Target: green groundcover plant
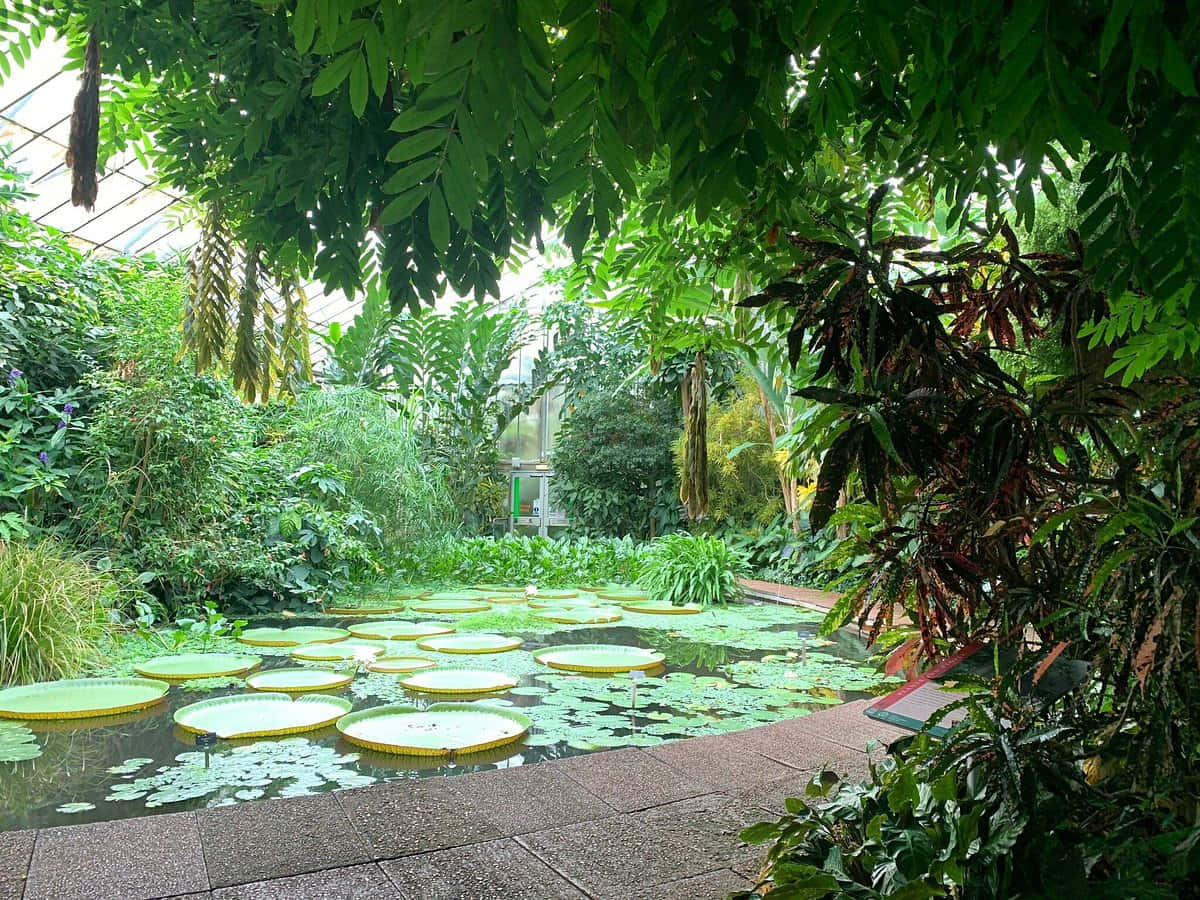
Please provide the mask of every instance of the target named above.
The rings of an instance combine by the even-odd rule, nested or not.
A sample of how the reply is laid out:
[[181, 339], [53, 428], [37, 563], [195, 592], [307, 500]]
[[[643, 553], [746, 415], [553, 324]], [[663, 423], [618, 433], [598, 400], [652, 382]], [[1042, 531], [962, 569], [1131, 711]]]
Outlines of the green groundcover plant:
[[641, 545], [629, 538], [580, 538], [559, 540], [542, 537], [508, 536], [501, 539], [483, 538], [446, 539], [415, 548], [401, 559], [397, 573], [408, 581], [426, 583], [480, 583], [533, 584], [546, 587], [568, 587], [587, 583], [630, 582], [641, 572]]

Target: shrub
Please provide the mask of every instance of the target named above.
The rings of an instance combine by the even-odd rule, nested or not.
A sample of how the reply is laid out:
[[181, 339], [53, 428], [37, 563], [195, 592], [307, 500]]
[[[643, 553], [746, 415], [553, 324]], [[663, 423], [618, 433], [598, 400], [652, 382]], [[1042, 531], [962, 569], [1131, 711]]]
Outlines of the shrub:
[[643, 396], [597, 390], [577, 399], [563, 424], [554, 455], [556, 478], [554, 488], [575, 529], [589, 535], [648, 537], [676, 529], [680, 524], [678, 481], [671, 452], [681, 430], [677, 405]]
[[747, 570], [746, 556], [715, 536], [675, 533], [659, 538], [650, 544], [643, 558], [643, 570], [637, 582], [655, 599], [681, 605], [686, 603], [719, 604], [739, 599], [744, 594], [736, 578]]
[[426, 464], [422, 456], [420, 442], [408, 418], [392, 409], [381, 395], [363, 387], [342, 387], [329, 390], [310, 390], [300, 395], [278, 420], [282, 433], [280, 448], [296, 468], [319, 462], [333, 467], [345, 474], [346, 494], [373, 518], [379, 529], [384, 550], [399, 544], [431, 539], [453, 531], [458, 516], [447, 490], [443, 472]]
[[18, 684], [74, 676], [96, 657], [97, 646], [109, 625], [108, 609], [115, 603], [120, 590], [114, 580], [64, 551], [58, 543], [47, 540], [36, 544], [0, 543], [0, 684]]
[[568, 587], [590, 582], [630, 582], [640, 571], [640, 546], [631, 539], [594, 539], [584, 538], [559, 540], [542, 537], [507, 536], [498, 540], [483, 537], [440, 541], [425, 547], [422, 553], [412, 555], [405, 560], [405, 574], [409, 580], [454, 583], [486, 582], [520, 584], [532, 583], [546, 587]]

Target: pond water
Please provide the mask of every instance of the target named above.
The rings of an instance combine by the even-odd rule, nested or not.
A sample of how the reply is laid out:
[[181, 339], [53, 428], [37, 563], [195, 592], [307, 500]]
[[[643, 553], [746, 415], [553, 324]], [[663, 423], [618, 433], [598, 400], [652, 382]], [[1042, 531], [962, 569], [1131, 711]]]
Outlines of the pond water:
[[[399, 686], [401, 676], [358, 671], [350, 686], [334, 693], [352, 702], [355, 711], [393, 702], [422, 707], [449, 700], [494, 704], [519, 710], [534, 721], [526, 740], [488, 752], [448, 760], [365, 751], [346, 742], [333, 727], [299, 736], [219, 742], [208, 754], [195, 749], [195, 736], [175, 727], [172, 716], [179, 707], [204, 699], [247, 692], [241, 678], [212, 679], [173, 685], [165, 702], [139, 712], [90, 720], [26, 722], [33, 736], [0, 719], [0, 830], [111, 819], [232, 804], [267, 797], [302, 795], [390, 780], [445, 776], [518, 765], [623, 746], [652, 746], [666, 741], [745, 729], [880, 692], [889, 683], [867, 659], [861, 639], [847, 631], [816, 638], [822, 614], [778, 605], [737, 605], [680, 617], [629, 613], [612, 625], [564, 626], [545, 622], [524, 604], [499, 606], [478, 615], [432, 617], [455, 624], [459, 633], [486, 632], [520, 636], [525, 646], [509, 653], [446, 655], [417, 649], [413, 641], [397, 641], [395, 653], [428, 656], [440, 664], [504, 672], [520, 680], [519, 687], [496, 695], [440, 697], [415, 694]], [[664, 654], [664, 667], [635, 682], [627, 675], [585, 675], [549, 669], [534, 661], [530, 652], [551, 645], [599, 643], [652, 648]], [[108, 649], [102, 675], [131, 675], [135, 664], [165, 651], [153, 642], [131, 633]], [[248, 647], [223, 637], [207, 649], [261, 655], [263, 669], [297, 665], [285, 648]], [[322, 615], [257, 621], [253, 625], [352, 625], [365, 619]], [[36, 758], [2, 761], [13, 740], [41, 748]], [[431, 617], [402, 612], [378, 618], [417, 622]], [[302, 664], [346, 670], [347, 664]]]

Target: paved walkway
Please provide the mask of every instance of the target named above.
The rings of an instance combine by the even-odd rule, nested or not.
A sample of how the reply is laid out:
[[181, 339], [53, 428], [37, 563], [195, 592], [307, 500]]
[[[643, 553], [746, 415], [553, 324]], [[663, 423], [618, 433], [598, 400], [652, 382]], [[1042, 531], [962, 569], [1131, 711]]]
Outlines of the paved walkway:
[[800, 794], [812, 774], [824, 766], [853, 777], [865, 774], [867, 740], [890, 741], [903, 733], [864, 716], [864, 700], [747, 731], [680, 741], [646, 749], [619, 749], [533, 765], [446, 778], [383, 783], [361, 789], [118, 821], [0, 833], [0, 900], [144, 900], [167, 897], [194, 900], [495, 900], [592, 898], [682, 900], [717, 898], [753, 882], [761, 849], [740, 845], [736, 834], [746, 824], [778, 816], [785, 796]]
[[759, 598], [792, 605], [800, 605], [823, 611], [831, 609], [841, 595], [836, 593], [746, 578], [737, 579], [748, 594]]

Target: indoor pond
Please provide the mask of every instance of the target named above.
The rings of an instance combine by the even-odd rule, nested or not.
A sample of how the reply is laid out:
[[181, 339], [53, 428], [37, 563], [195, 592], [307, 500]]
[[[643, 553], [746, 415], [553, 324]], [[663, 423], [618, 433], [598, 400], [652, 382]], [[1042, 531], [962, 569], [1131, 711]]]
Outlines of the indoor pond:
[[[454, 593], [385, 604], [377, 599], [368, 616], [362, 608], [252, 621], [240, 635], [180, 643], [133, 632], [120, 636], [106, 652], [106, 668], [88, 674], [113, 679], [171, 672], [166, 697], [140, 709], [93, 718], [0, 719], [0, 830], [129, 817], [355, 787], [381, 781], [466, 773], [627, 746], [647, 747], [668, 741], [745, 729], [884, 691], [892, 683], [869, 661], [861, 638], [848, 631], [817, 637], [822, 613], [774, 604], [738, 604], [679, 615], [637, 609], [636, 598], [565, 592], [568, 596], [474, 596]], [[242, 719], [258, 718], [263, 703], [197, 703], [236, 695], [311, 703], [309, 722], [333, 722], [352, 708], [361, 728], [385, 729], [404, 715], [378, 720], [357, 713], [388, 705], [426, 719], [432, 706], [452, 702], [458, 719], [464, 704], [505, 711], [513, 725], [499, 746], [448, 755], [418, 755], [374, 749], [342, 720], [313, 730], [223, 740], [214, 730], [237, 731], [237, 704], [244, 704]], [[230, 655], [262, 662], [249, 672], [180, 680], [199, 656], [210, 656], [208, 670], [223, 671]], [[428, 693], [440, 680], [468, 685], [482, 673], [489, 693]], [[472, 749], [485, 745], [469, 739], [458, 745]]]

